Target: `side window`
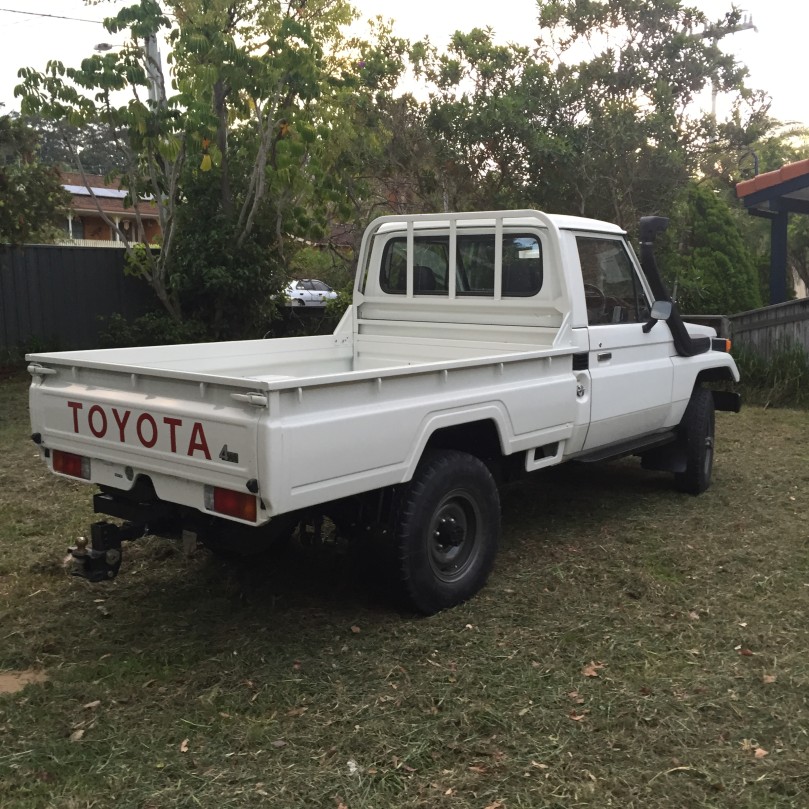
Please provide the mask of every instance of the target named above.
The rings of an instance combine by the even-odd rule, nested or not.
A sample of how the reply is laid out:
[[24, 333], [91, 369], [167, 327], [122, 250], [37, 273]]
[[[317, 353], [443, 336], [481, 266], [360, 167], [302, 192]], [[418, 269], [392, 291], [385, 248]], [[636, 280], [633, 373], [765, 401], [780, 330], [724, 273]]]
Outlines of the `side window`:
[[314, 280], [310, 283], [312, 283], [312, 288], [317, 291], [324, 292], [331, 291], [331, 288], [323, 282], [318, 280]]
[[644, 321], [649, 317], [650, 304], [622, 240], [594, 237], [576, 236], [581, 267], [589, 325], [613, 324]]

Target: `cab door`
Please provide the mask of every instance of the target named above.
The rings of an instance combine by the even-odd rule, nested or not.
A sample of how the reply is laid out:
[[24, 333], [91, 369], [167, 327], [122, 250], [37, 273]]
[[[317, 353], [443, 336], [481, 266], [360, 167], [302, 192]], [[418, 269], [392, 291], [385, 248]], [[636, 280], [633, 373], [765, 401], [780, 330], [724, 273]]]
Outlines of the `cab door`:
[[670, 417], [673, 379], [673, 342], [667, 323], [659, 322], [646, 334], [642, 326], [648, 319], [651, 308], [650, 295], [621, 236], [577, 234], [576, 239], [587, 305], [589, 342], [588, 363], [591, 382], [591, 420], [583, 450], [615, 444], [666, 428]]

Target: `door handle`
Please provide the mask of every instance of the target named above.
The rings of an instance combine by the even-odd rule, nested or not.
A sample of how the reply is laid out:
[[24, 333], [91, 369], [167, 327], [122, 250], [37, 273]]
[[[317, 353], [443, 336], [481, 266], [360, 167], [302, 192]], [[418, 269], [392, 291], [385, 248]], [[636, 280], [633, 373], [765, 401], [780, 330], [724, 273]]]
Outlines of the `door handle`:
[[611, 359], [612, 357], [612, 353], [610, 352], [604, 352], [606, 353], [601, 353], [597, 355], [597, 360], [600, 362], [607, 361]]

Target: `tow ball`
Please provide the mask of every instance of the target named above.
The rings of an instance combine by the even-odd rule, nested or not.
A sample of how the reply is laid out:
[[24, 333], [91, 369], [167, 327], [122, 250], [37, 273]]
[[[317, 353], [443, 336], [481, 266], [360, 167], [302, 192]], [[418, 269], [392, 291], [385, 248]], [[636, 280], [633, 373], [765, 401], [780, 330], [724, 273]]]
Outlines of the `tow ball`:
[[88, 548], [88, 540], [83, 537], [79, 538], [75, 546], [69, 548], [68, 552], [75, 562], [73, 574], [87, 579], [92, 582], [100, 582], [114, 579], [118, 574], [122, 559], [122, 542], [144, 536], [148, 531], [147, 526], [131, 523], [125, 523], [121, 526], [103, 521], [91, 524], [91, 540]]

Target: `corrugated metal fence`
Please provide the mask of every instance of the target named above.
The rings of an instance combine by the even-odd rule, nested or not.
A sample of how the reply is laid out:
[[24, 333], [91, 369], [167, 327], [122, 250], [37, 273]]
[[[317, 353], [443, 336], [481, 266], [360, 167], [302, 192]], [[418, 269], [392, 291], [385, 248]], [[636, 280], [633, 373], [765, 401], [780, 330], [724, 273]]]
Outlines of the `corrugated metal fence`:
[[18, 248], [0, 245], [0, 351], [16, 352], [31, 348], [50, 350], [97, 348], [99, 332], [103, 328], [98, 318], [118, 313], [128, 319], [159, 309], [157, 299], [144, 282], [124, 275], [124, 252], [105, 248], [39, 245]]
[[747, 346], [763, 356], [768, 357], [786, 343], [801, 345], [809, 353], [809, 297], [775, 305], [734, 315], [729, 318], [731, 335], [735, 344]]

